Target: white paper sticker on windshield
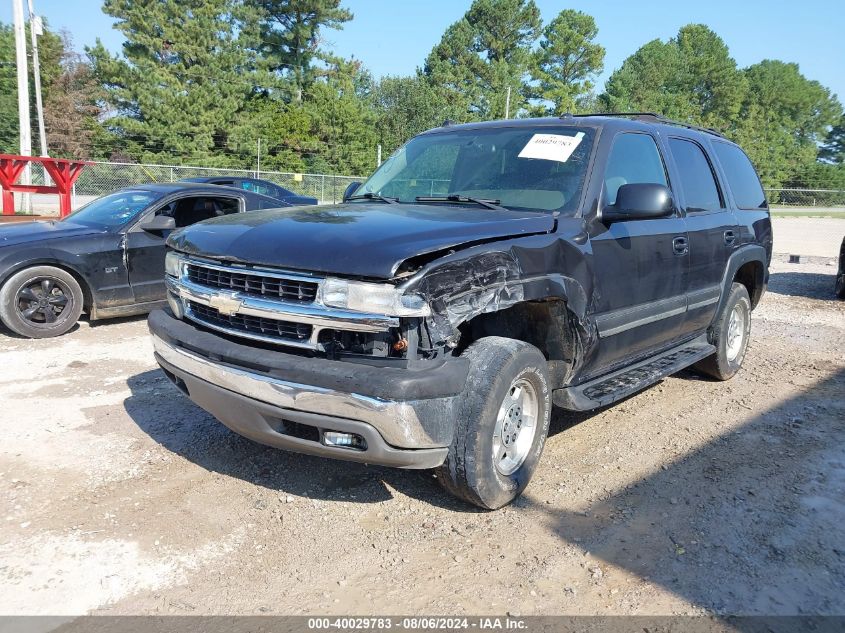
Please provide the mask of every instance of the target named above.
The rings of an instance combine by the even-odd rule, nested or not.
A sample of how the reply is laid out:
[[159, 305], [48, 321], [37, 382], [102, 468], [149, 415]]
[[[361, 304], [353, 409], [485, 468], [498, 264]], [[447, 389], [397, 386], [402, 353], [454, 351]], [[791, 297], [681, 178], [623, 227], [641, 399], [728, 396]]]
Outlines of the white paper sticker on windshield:
[[584, 132], [578, 132], [575, 137], [555, 134], [534, 134], [517, 157], [549, 160], [561, 162], [566, 162], [580, 143], [584, 136]]

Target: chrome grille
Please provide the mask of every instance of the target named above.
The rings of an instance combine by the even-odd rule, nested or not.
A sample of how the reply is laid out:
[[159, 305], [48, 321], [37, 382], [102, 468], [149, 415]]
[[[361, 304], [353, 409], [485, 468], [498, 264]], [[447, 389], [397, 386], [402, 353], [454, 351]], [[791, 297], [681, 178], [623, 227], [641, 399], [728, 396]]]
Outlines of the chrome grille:
[[307, 341], [311, 336], [313, 329], [312, 325], [241, 314], [226, 315], [222, 314], [215, 308], [193, 301], [188, 301], [188, 308], [191, 317], [200, 322], [218, 328], [222, 328], [235, 334], [242, 333], [277, 339], [281, 342], [288, 341]]
[[189, 263], [186, 270], [188, 279], [194, 283], [213, 288], [218, 288], [241, 292], [250, 295], [306, 303], [310, 303], [315, 300], [319, 283], [277, 276], [265, 275], [258, 272], [247, 271], [242, 272], [214, 267], [207, 267], [199, 264]]

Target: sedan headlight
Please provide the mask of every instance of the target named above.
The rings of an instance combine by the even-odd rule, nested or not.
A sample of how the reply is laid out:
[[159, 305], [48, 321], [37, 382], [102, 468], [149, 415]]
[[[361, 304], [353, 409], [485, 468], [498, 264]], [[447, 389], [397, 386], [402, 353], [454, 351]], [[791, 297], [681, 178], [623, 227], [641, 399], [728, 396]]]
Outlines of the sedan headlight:
[[178, 253], [174, 251], [167, 251], [165, 258], [165, 271], [168, 276], [181, 277], [182, 273], [182, 259]]
[[347, 309], [355, 311], [366, 312], [401, 317], [422, 317], [430, 315], [430, 308], [423, 298], [415, 294], [407, 294], [393, 286], [389, 284], [368, 283], [331, 278], [327, 278], [322, 284], [322, 301], [327, 306]]

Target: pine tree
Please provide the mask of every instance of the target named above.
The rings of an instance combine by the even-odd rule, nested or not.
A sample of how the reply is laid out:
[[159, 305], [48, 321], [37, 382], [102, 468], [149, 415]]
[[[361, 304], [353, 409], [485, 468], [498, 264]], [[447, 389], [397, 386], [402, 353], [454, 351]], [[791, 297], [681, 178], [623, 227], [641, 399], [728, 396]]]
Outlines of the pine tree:
[[540, 34], [541, 25], [540, 12], [533, 0], [474, 0], [466, 14], [457, 22], [450, 26], [426, 59], [423, 72], [433, 86], [446, 90], [450, 107], [467, 111], [465, 118], [478, 119], [501, 118], [505, 115], [508, 87], [511, 91], [510, 115], [526, 108], [530, 91], [528, 83], [531, 64], [531, 49]]
[[236, 0], [105, 0], [103, 10], [118, 21], [115, 26], [126, 37], [122, 57], [111, 56], [100, 41], [89, 51], [97, 78], [107, 91], [107, 100], [117, 115], [107, 121], [108, 127], [125, 137], [128, 149], [144, 160], [165, 159], [196, 163], [208, 160], [214, 151], [227, 146], [229, 130], [245, 108], [258, 83], [252, 51], [255, 44], [247, 39], [255, 34], [252, 16]]
[[326, 55], [321, 45], [321, 29], [342, 29], [344, 23], [354, 18], [351, 12], [340, 6], [340, 0], [249, 0], [260, 12], [261, 45], [259, 49], [268, 69], [288, 80], [292, 102], [300, 102], [305, 89], [313, 83], [316, 75], [314, 60], [325, 59]]
[[609, 78], [601, 101], [609, 111], [653, 111], [674, 118], [713, 127], [727, 128], [735, 120], [746, 92], [745, 78], [730, 55], [727, 46], [716, 34], [704, 25], [691, 24], [681, 28], [677, 36], [665, 43], [657, 39], [647, 43], [626, 60]]
[[535, 114], [560, 114], [577, 111], [581, 103], [592, 94], [595, 78], [603, 69], [605, 49], [594, 41], [599, 33], [594, 18], [582, 12], [567, 9], [560, 12], [545, 28], [534, 58], [535, 67], [533, 73], [538, 83], [535, 95], [542, 103], [533, 109]]
[[827, 136], [823, 145], [819, 152], [819, 158], [824, 161], [838, 165], [845, 165], [845, 113], [839, 119], [838, 123], [834, 125]]

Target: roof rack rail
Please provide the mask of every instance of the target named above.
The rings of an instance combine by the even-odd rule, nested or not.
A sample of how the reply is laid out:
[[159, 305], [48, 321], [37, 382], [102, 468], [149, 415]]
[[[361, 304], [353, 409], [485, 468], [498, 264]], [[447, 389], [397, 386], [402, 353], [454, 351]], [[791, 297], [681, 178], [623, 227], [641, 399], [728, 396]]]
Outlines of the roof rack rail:
[[721, 138], [726, 138], [721, 132], [712, 128], [703, 127], [692, 124], [674, 120], [653, 112], [600, 112], [602, 113], [581, 114], [571, 115], [577, 117], [587, 117], [594, 116], [631, 118], [637, 120], [652, 120], [664, 124], [677, 126], [712, 134]]

